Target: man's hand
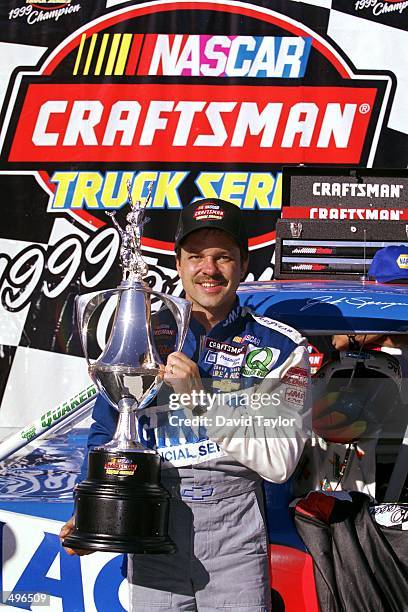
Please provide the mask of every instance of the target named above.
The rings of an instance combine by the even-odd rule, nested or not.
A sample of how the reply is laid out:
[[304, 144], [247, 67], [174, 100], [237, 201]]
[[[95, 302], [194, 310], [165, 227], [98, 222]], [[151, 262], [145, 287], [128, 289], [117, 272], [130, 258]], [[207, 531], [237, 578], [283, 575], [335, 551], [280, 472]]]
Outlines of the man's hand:
[[[352, 336], [356, 343], [362, 346], [369, 344], [384, 344], [387, 337], [383, 334], [358, 334]], [[349, 335], [332, 335], [332, 344], [336, 350], [340, 351], [349, 349]]]
[[[70, 535], [73, 531], [75, 527], [74, 521], [74, 517], [71, 517], [67, 522], [61, 529], [59, 535], [62, 544], [64, 539], [64, 538]], [[65, 548], [66, 552], [71, 556], [75, 555], [82, 556], [93, 553], [93, 551], [78, 549]]]
[[174, 392], [179, 394], [186, 393], [190, 394], [194, 391], [199, 392], [204, 390], [197, 364], [194, 362], [181, 352], [173, 352], [168, 357], [164, 373], [164, 381], [168, 384], [173, 387]]

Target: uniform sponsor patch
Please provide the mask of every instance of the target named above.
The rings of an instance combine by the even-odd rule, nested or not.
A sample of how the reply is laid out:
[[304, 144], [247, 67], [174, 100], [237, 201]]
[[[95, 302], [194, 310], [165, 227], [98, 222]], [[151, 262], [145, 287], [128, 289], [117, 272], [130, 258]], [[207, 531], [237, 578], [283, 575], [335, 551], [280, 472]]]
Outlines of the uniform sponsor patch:
[[205, 356], [204, 359], [205, 362], [211, 364], [215, 364], [217, 359], [217, 352], [213, 351], [208, 351]]
[[237, 347], [227, 343], [213, 339], [207, 338], [205, 342], [205, 347], [209, 349], [205, 355], [204, 360], [206, 363], [213, 364], [211, 375], [214, 382], [213, 385], [217, 388], [214, 383], [218, 380], [238, 380], [240, 376], [241, 368], [244, 361], [247, 345]]
[[280, 350], [272, 347], [262, 347], [250, 351], [247, 355], [245, 361], [245, 365], [242, 372], [242, 376], [248, 377], [265, 378], [272, 369], [278, 359], [280, 354]]
[[259, 346], [260, 342], [260, 339], [252, 335], [248, 334], [247, 333], [244, 337], [236, 336], [233, 338], [233, 342], [239, 343], [243, 343], [246, 342], [256, 345], [254, 346]]
[[210, 349], [214, 351], [220, 351], [228, 354], [237, 355], [243, 355], [246, 351], [246, 346], [236, 347], [231, 344], [213, 339], [209, 338], [206, 338], [205, 343], [205, 348]]
[[282, 380], [283, 383], [289, 385], [297, 387], [306, 387], [308, 383], [309, 375], [307, 370], [303, 368], [297, 367], [291, 367], [286, 373]]
[[292, 388], [286, 389], [285, 394], [285, 398], [284, 396], [285, 401], [298, 405], [303, 405], [304, 400], [305, 396], [305, 391], [294, 387]]
[[269, 328], [269, 329], [273, 329], [286, 336], [296, 343], [298, 343], [301, 341], [302, 337], [300, 333], [291, 327], [279, 321], [274, 320], [267, 317], [253, 315], [253, 318], [259, 323]]

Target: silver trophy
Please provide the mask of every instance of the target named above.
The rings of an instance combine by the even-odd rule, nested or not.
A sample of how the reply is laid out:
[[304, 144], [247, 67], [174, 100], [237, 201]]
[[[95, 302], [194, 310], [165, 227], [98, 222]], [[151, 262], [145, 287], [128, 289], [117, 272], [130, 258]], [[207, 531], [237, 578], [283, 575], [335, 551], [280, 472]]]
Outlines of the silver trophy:
[[[161, 387], [164, 365], [156, 349], [152, 320], [152, 298], [159, 299], [172, 316], [177, 332], [174, 350], [181, 350], [188, 328], [191, 304], [186, 300], [152, 291], [143, 280], [147, 276], [148, 267], [141, 255], [141, 241], [143, 226], [147, 221], [145, 214], [151, 191], [151, 186], [145, 203], [133, 202], [128, 181], [128, 202], [132, 210], [126, 216], [127, 224], [124, 230], [116, 220], [114, 211], [109, 213], [121, 237], [121, 263], [123, 270], [122, 283], [115, 289], [77, 297], [76, 303], [79, 328], [83, 350], [88, 363], [90, 375], [102, 394], [119, 412], [117, 427], [112, 441], [89, 452], [87, 480], [77, 486], [75, 494], [75, 531], [64, 540], [64, 546], [72, 548], [121, 552], [152, 553], [174, 552], [175, 548], [167, 534], [168, 494], [160, 484], [160, 456], [142, 445], [137, 437], [136, 412], [150, 403]], [[104, 308], [113, 308], [113, 320], [107, 341], [100, 355], [93, 359], [90, 354], [95, 348], [95, 327], [92, 323], [95, 315]]]

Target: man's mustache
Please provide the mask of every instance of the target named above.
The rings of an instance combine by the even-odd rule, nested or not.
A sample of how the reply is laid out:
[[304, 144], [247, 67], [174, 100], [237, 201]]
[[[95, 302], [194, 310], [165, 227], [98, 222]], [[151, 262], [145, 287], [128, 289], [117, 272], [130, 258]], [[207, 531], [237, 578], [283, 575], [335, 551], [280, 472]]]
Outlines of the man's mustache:
[[195, 283], [200, 283], [213, 281], [218, 282], [225, 284], [226, 282], [225, 278], [221, 275], [207, 276], [209, 275], [203, 275], [196, 277], [194, 280]]

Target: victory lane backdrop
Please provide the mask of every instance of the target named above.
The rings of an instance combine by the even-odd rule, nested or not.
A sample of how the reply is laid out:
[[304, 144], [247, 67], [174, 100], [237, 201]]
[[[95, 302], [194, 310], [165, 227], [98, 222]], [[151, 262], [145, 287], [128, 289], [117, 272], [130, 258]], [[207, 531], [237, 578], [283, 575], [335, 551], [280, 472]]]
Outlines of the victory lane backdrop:
[[327, 0], [311, 2], [106, 2], [21, 0], [2, 3], [0, 27], [0, 181], [4, 217], [0, 232], [0, 426], [21, 426], [70, 397], [89, 382], [79, 343], [73, 307], [75, 295], [117, 286], [121, 275], [118, 263], [120, 238], [105, 210], [117, 210], [117, 221], [124, 227], [128, 180], [135, 200], [146, 197], [149, 183], [153, 180], [153, 192], [142, 246], [150, 267], [149, 282], [154, 289], [179, 295], [181, 290], [174, 267], [173, 239], [181, 206], [201, 197], [219, 197], [230, 200], [243, 209], [250, 239], [251, 259], [248, 280], [269, 279], [273, 276], [274, 229], [281, 210], [282, 166], [296, 164], [406, 168], [408, 155], [407, 74], [407, 9], [403, 3], [348, 3]]

